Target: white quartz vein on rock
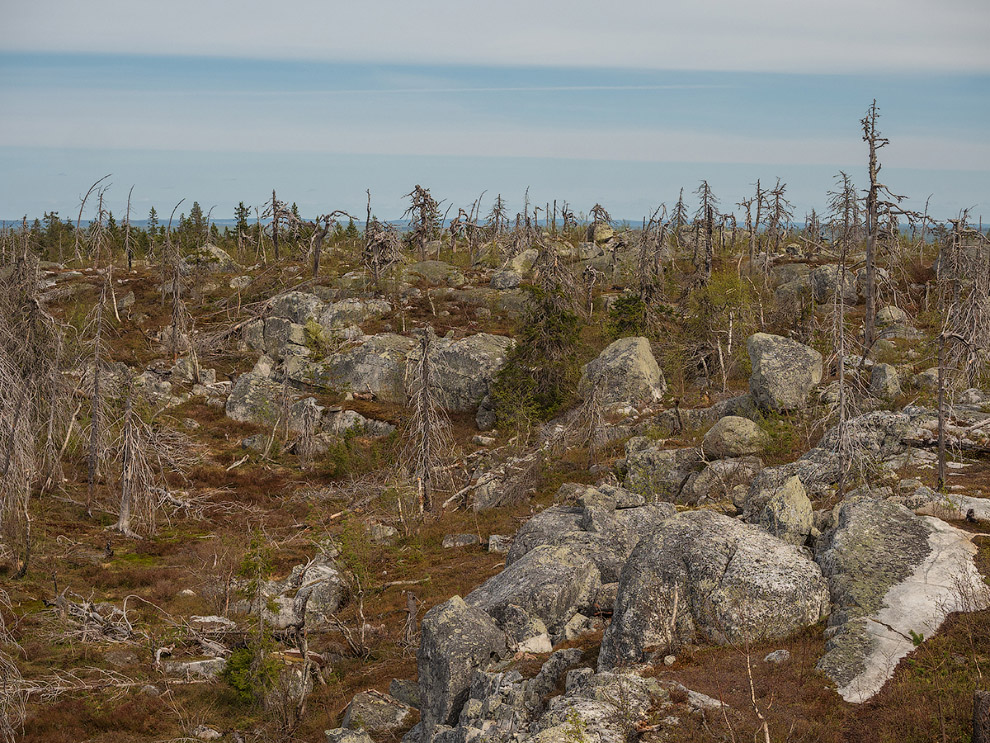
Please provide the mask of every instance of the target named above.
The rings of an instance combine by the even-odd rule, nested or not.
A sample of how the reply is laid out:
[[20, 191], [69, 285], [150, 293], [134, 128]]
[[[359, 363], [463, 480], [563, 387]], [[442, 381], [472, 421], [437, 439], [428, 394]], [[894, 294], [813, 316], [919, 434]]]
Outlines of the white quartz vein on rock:
[[931, 552], [910, 577], [889, 589], [884, 598], [884, 607], [876, 614], [867, 619], [867, 629], [873, 641], [873, 650], [864, 660], [866, 670], [837, 691], [845, 701], [859, 704], [875, 695], [892, 676], [899, 661], [913, 650], [912, 631], [929, 639], [950, 613], [957, 611], [974, 611], [990, 607], [990, 590], [983, 581], [973, 561], [977, 549], [968, 534], [936, 518], [923, 517], [932, 529], [928, 539]]

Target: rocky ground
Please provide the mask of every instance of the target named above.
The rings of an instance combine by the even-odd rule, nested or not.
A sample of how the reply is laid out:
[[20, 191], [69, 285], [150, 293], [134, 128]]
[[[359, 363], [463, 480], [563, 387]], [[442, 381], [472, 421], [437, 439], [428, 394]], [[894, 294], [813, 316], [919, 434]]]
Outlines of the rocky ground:
[[[833, 256], [794, 249], [750, 267], [727, 248], [717, 270], [750, 276], [745, 322], [738, 313], [717, 345], [723, 373], [687, 361], [683, 349], [704, 307], [673, 299], [690, 291], [689, 249], [673, 256], [668, 317], [659, 331], [616, 332], [615, 301], [636, 285], [637, 236], [599, 233], [546, 245], [575, 277], [596, 271], [579, 336], [570, 401], [549, 422], [526, 431], [500, 424], [491, 386], [519, 341], [538, 250], [494, 250], [474, 263], [438, 244], [439, 259], [403, 262], [385, 288], [374, 286], [345, 248], [332, 253], [316, 282], [294, 261], [245, 267], [217, 248], [188, 271], [190, 323], [177, 355], [168, 353], [169, 310], [156, 267], [114, 271], [114, 330], [104, 382], [110, 390], [134, 383], [154, 420], [182, 434], [189, 466], [173, 472], [137, 538], [116, 533], [118, 485], [108, 469], [87, 501], [85, 453], [69, 449], [62, 487], [32, 501], [33, 559], [26, 578], [3, 581], [11, 604], [2, 611], [26, 694], [25, 741], [270, 740], [437, 743], [532, 741], [888, 741], [969, 740], [974, 693], [990, 666], [990, 466], [990, 387], [960, 385], [950, 399], [948, 487], [936, 492], [933, 314], [925, 311], [932, 256], [884, 285], [878, 342], [865, 357], [845, 358], [852, 412], [842, 427], [836, 415], [838, 365], [828, 316], [839, 291], [855, 324], [862, 318], [862, 276], [839, 273]], [[436, 333], [426, 351], [451, 428], [444, 453], [450, 474], [435, 514], [419, 517], [414, 491], [397, 466], [410, 435], [411, 383], [422, 360], [424, 328]], [[58, 318], [82, 328], [106, 273], [46, 264], [44, 303]], [[75, 369], [81, 406], [87, 401], [85, 361]]]

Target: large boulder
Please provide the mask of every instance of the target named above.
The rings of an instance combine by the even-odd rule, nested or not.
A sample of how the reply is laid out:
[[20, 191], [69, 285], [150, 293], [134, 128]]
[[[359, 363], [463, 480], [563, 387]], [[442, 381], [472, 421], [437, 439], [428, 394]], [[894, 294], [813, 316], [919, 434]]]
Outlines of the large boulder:
[[262, 356], [250, 372], [240, 375], [235, 382], [225, 404], [226, 415], [233, 420], [243, 422], [252, 422], [264, 425], [272, 425], [278, 420], [280, 412], [280, 402], [283, 392], [283, 386], [271, 380], [273, 362], [268, 356]]
[[626, 443], [625, 450], [626, 455], [622, 465], [624, 472], [624, 484], [628, 489], [641, 494], [651, 501], [678, 502], [689, 483], [689, 479], [704, 466], [701, 449], [695, 448], [665, 449], [663, 443], [644, 437], [633, 437]]
[[316, 319], [321, 326], [328, 329], [337, 329], [379, 318], [391, 311], [391, 304], [385, 300], [377, 299], [368, 299], [348, 298], [339, 301], [330, 303], [320, 307]]
[[665, 381], [651, 350], [649, 342], [645, 337], [627, 337], [615, 341], [602, 351], [598, 357], [585, 365], [579, 383], [579, 392], [587, 398], [594, 386], [598, 388], [601, 402], [605, 405], [624, 403], [638, 404], [655, 402], [661, 398], [666, 389]]
[[736, 416], [724, 416], [704, 436], [702, 449], [706, 457], [713, 459], [720, 459], [728, 457], [739, 457], [760, 454], [768, 443], [768, 436], [757, 424], [747, 418]]
[[813, 520], [813, 510], [811, 502], [798, 476], [791, 476], [768, 499], [759, 516], [759, 524], [770, 533], [786, 542], [797, 545], [803, 545], [811, 531]]
[[835, 608], [829, 619], [826, 652], [817, 666], [837, 684], [839, 694], [848, 702], [859, 703], [875, 695], [892, 675], [900, 659], [912, 651], [916, 640], [931, 637], [951, 611], [976, 611], [990, 606], [990, 592], [972, 560], [977, 551], [969, 535], [935, 518], [917, 516], [899, 504], [856, 494], [839, 504], [834, 515], [835, 527], [820, 541], [815, 556], [829, 582]]
[[234, 261], [228, 253], [213, 244], [207, 243], [190, 254], [185, 260], [186, 264], [201, 270], [213, 273], [231, 273], [240, 271], [241, 267]]
[[532, 550], [466, 596], [464, 601], [469, 605], [481, 609], [500, 622], [504, 622], [509, 607], [519, 607], [531, 617], [539, 619], [551, 633], [558, 633], [577, 612], [590, 612], [601, 584], [600, 572], [592, 560], [567, 547], [546, 545]]
[[547, 509], [534, 516], [517, 532], [506, 558], [508, 567], [536, 548], [544, 545], [563, 546], [592, 560], [598, 568], [603, 583], [616, 582], [626, 561], [640, 539], [648, 535], [676, 511], [671, 503], [663, 503], [625, 508], [616, 508], [614, 499], [609, 505], [607, 490], [605, 494], [595, 488], [582, 500], [586, 503], [580, 507], [555, 506]]
[[819, 621], [829, 609], [828, 588], [819, 567], [795, 547], [773, 537], [761, 529], [709, 511], [691, 511], [666, 520], [652, 536], [639, 542], [623, 569], [612, 620], [603, 638], [598, 668], [609, 669], [625, 664], [642, 662], [653, 652], [665, 652], [675, 644], [700, 638], [720, 644], [733, 644], [780, 638]]
[[323, 361], [315, 362], [299, 357], [291, 357], [286, 360], [286, 372], [293, 381], [310, 385], [342, 391], [372, 393], [378, 400], [402, 404], [406, 402], [406, 378], [407, 356], [416, 344], [413, 339], [390, 333], [385, 333], [365, 337], [361, 343], [353, 347], [334, 354]]
[[819, 352], [796, 341], [771, 334], [757, 333], [747, 338], [747, 348], [752, 365], [752, 371], [749, 382], [751, 395], [761, 408], [775, 412], [781, 412], [803, 408], [811, 391], [822, 379], [822, 357]]
[[421, 640], [417, 655], [421, 719], [421, 728], [425, 736], [424, 740], [430, 740], [437, 725], [454, 725], [468, 696], [473, 672], [484, 668], [507, 654], [507, 638], [485, 611], [468, 605], [459, 595], [454, 597], [426, 612], [421, 625]]
[[[475, 409], [488, 393], [491, 382], [504, 364], [507, 356], [514, 343], [511, 338], [485, 333], [479, 333], [457, 340], [450, 338], [439, 338], [433, 342], [430, 356], [442, 405], [449, 410], [459, 412]], [[410, 361], [415, 362], [421, 355], [417, 348], [410, 356]]]
[[858, 297], [855, 274], [846, 268], [841, 288], [839, 286], [842, 273], [840, 266], [832, 264], [818, 266], [810, 273], [810, 279], [815, 301], [820, 304], [831, 304], [835, 299], [836, 293], [840, 293], [843, 301], [847, 304], [856, 304]]

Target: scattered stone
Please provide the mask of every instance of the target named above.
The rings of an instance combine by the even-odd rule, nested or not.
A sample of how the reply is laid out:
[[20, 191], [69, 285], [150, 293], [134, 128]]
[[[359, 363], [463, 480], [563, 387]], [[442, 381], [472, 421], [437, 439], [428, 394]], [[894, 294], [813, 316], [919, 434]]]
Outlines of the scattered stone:
[[368, 733], [362, 730], [352, 730], [345, 728], [336, 728], [329, 730], [325, 730], [325, 734], [326, 743], [375, 743]]
[[214, 728], [203, 724], [199, 724], [191, 732], [192, 736], [198, 740], [207, 741], [213, 741], [218, 740], [222, 737], [222, 733]]
[[167, 675], [179, 678], [188, 679], [198, 678], [207, 679], [213, 679], [217, 677], [225, 670], [227, 662], [225, 658], [218, 657], [203, 660], [189, 661], [166, 661], [162, 663], [162, 669]]
[[502, 535], [493, 534], [489, 536], [488, 543], [488, 551], [494, 553], [508, 553], [511, 548], [514, 538]]
[[395, 541], [398, 535], [398, 531], [395, 527], [377, 522], [372, 522], [367, 525], [368, 534], [371, 540], [378, 544], [390, 544]]
[[764, 662], [776, 665], [782, 665], [790, 661], [791, 655], [789, 651], [785, 649], [780, 649], [767, 654], [764, 658]]
[[666, 655], [663, 660], [665, 666], [669, 667], [673, 666], [676, 662], [676, 656], [672, 655]]
[[480, 538], [475, 534], [455, 534], [451, 535], [445, 535], [442, 541], [442, 547], [446, 549], [463, 547], [475, 545], [480, 543]]
[[888, 305], [878, 310], [875, 317], [876, 326], [880, 328], [896, 324], [910, 324], [910, 318], [906, 312], [902, 309], [892, 305]]
[[875, 364], [871, 371], [870, 385], [869, 390], [871, 395], [881, 399], [890, 400], [901, 394], [901, 389], [899, 379], [899, 375], [896, 367], [890, 364]]

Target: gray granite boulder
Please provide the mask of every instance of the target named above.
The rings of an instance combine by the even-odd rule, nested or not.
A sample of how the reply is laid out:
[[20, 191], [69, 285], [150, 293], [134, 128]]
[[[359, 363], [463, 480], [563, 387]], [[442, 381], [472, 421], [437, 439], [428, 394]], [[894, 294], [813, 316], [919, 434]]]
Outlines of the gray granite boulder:
[[644, 661], [653, 653], [665, 653], [677, 643], [703, 639], [723, 645], [780, 638], [819, 621], [828, 612], [829, 600], [827, 585], [818, 566], [798, 550], [756, 527], [707, 510], [682, 513], [664, 522], [651, 537], [641, 540], [622, 571], [612, 622], [604, 634], [599, 659], [600, 670]]
[[484, 669], [508, 653], [507, 637], [485, 611], [468, 605], [461, 597], [455, 596], [426, 613], [421, 624], [421, 639], [417, 657], [421, 719], [421, 728], [426, 740], [430, 740], [437, 725], [454, 725], [468, 696], [473, 673], [478, 669]]
[[804, 408], [811, 390], [822, 381], [822, 357], [820, 353], [809, 347], [790, 339], [764, 333], [757, 333], [747, 338], [747, 348], [752, 365], [750, 380], [750, 391], [757, 404], [766, 411], [781, 412]]
[[530, 616], [539, 619], [551, 633], [558, 633], [575, 613], [591, 611], [601, 583], [600, 573], [594, 562], [578, 552], [567, 547], [546, 545], [535, 548], [511, 564], [465, 597], [465, 602], [469, 605], [483, 610], [498, 621], [502, 620], [508, 607], [512, 606], [520, 608]]
[[739, 457], [760, 454], [768, 443], [768, 436], [757, 424], [747, 418], [736, 416], [724, 416], [704, 436], [702, 450], [706, 457], [713, 459], [720, 459], [728, 457]]
[[680, 502], [682, 494], [689, 482], [689, 478], [703, 468], [704, 464], [701, 449], [694, 448], [666, 449], [664, 444], [646, 437], [633, 437], [625, 445], [625, 458], [621, 464], [624, 475], [624, 484], [626, 488], [643, 495], [650, 501]]
[[813, 507], [798, 476], [790, 476], [768, 499], [759, 516], [759, 525], [775, 536], [790, 544], [803, 545], [811, 531], [813, 520]]
[[600, 399], [604, 405], [623, 403], [638, 404], [655, 402], [661, 398], [666, 389], [666, 383], [654, 357], [648, 339], [641, 337], [629, 337], [616, 340], [600, 353], [598, 357], [584, 365], [578, 387], [580, 393], [587, 398], [594, 386], [599, 386]]

